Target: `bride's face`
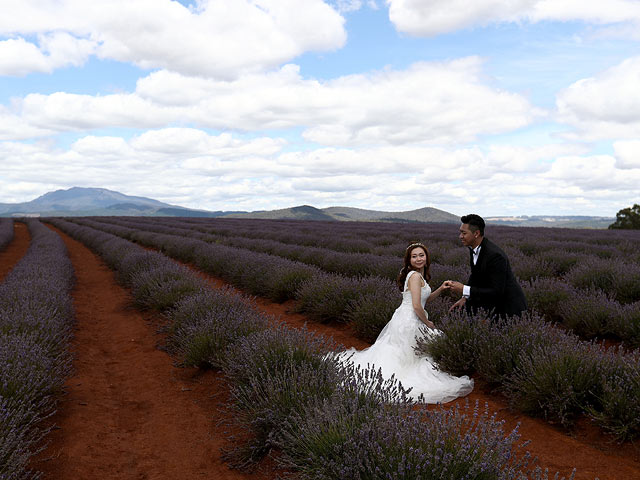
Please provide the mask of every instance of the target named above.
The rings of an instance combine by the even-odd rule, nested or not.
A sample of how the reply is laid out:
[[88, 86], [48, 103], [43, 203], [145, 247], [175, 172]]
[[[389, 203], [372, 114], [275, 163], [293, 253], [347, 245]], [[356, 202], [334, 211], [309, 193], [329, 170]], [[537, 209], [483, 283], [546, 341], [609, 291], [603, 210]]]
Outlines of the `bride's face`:
[[425, 251], [420, 247], [416, 247], [411, 251], [410, 256], [410, 264], [413, 270], [421, 270], [426, 264], [427, 259]]

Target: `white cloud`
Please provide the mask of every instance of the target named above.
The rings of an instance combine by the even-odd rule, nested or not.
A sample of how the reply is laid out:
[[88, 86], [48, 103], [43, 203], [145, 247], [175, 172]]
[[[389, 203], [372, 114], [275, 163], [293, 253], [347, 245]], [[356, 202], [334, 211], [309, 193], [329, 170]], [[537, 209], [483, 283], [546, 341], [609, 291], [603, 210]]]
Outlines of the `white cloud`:
[[384, 144], [400, 145], [410, 143], [445, 144], [474, 141], [480, 135], [508, 132], [526, 125], [542, 114], [522, 96], [485, 86], [481, 74], [482, 61], [477, 56], [447, 62], [417, 63], [403, 71], [389, 70], [341, 77], [324, 82], [302, 78], [296, 65], [287, 65], [275, 72], [245, 75], [234, 81], [226, 81], [189, 77], [165, 71], [156, 72], [138, 81], [135, 93], [96, 96], [56, 93], [51, 95], [31, 94], [16, 104], [21, 120], [36, 128], [64, 131], [69, 130], [113, 127], [158, 128], [174, 123], [199, 127], [245, 131], [292, 128], [304, 128], [303, 136], [306, 140], [325, 145], [361, 145]]
[[587, 140], [632, 138], [640, 136], [640, 67], [640, 57], [632, 57], [610, 68], [594, 77], [582, 79], [574, 83], [564, 90], [558, 93], [556, 103], [558, 111], [559, 120], [574, 126], [577, 130], [577, 134], [568, 134], [572, 138], [580, 137]]
[[522, 214], [524, 205], [530, 205], [529, 213], [613, 215], [640, 193], [640, 169], [630, 164], [620, 165], [619, 160], [639, 147], [634, 141], [617, 143], [617, 159], [610, 155], [591, 156], [581, 154], [584, 146], [560, 144], [530, 148], [495, 145], [488, 148], [448, 148], [411, 145], [353, 149], [325, 148], [302, 152], [286, 152], [284, 141], [265, 137], [246, 139], [227, 134], [211, 135], [198, 129], [168, 128], [143, 133], [128, 140], [113, 136], [87, 136], [79, 139], [65, 151], [48, 144], [28, 144], [17, 142], [0, 142], [0, 202], [28, 201], [50, 190], [72, 186], [101, 186], [134, 195], [141, 195], [184, 206], [214, 210], [249, 210], [281, 208], [304, 204], [320, 207], [342, 205], [391, 211], [412, 209], [432, 205], [460, 215], [472, 208], [487, 215]]
[[77, 38], [65, 33], [55, 33], [53, 34], [39, 36], [39, 47], [21, 38], [10, 38], [0, 42], [0, 75], [11, 76], [23, 76], [33, 72], [50, 73], [56, 69], [61, 67], [82, 65], [94, 51], [95, 46], [94, 42]]
[[574, 156], [560, 157], [555, 160], [548, 172], [544, 174], [545, 178], [557, 180], [563, 184], [570, 185], [575, 188], [580, 188], [585, 191], [614, 190], [626, 191], [637, 196], [640, 183], [640, 169], [631, 170], [619, 168], [614, 157], [609, 155], [595, 155], [591, 156]]
[[100, 96], [81, 95], [57, 92], [50, 95], [30, 94], [20, 101], [15, 101], [15, 108], [20, 108], [20, 119], [34, 127], [56, 131], [71, 131], [107, 127], [117, 127], [150, 128], [163, 126], [175, 119], [181, 112], [172, 112], [161, 105], [154, 104], [132, 94], [119, 94]]
[[[33, 71], [50, 71], [61, 66], [85, 61], [89, 54], [95, 53], [98, 57], [131, 63], [146, 69], [166, 69], [187, 74], [231, 79], [243, 72], [259, 71], [275, 67], [307, 51], [325, 51], [340, 48], [346, 41], [343, 19], [339, 13], [320, 0], [199, 0], [195, 9], [188, 9], [177, 2], [168, 0], [115, 0], [108, 2], [89, 2], [82, 0], [24, 0], [2, 8], [3, 13], [0, 19], [0, 34], [11, 37], [0, 46], [0, 56], [8, 59], [0, 65], [0, 74], [24, 75]], [[25, 40], [26, 36], [41, 35], [38, 46]]]
[[418, 36], [432, 36], [478, 25], [482, 26], [492, 23], [529, 21], [533, 22], [548, 21], [583, 21], [602, 25], [625, 22], [640, 23], [640, 4], [634, 0], [609, 0], [605, 2], [586, 2], [582, 0], [386, 0], [389, 10], [389, 18], [398, 30]]
[[389, 7], [389, 17], [392, 23], [401, 31], [415, 35], [431, 36], [449, 32], [468, 27], [477, 24], [482, 25], [494, 21], [507, 21], [514, 20], [525, 11], [533, 6], [538, 0], [515, 0], [511, 1], [497, 0], [386, 0]]
[[640, 140], [632, 140], [628, 141], [622, 141], [614, 142], [613, 146], [615, 153], [616, 160], [615, 164], [617, 168], [625, 170], [632, 169], [640, 169]]
[[56, 130], [39, 127], [21, 116], [16, 114], [12, 111], [4, 106], [0, 105], [0, 140], [21, 140], [54, 134]]

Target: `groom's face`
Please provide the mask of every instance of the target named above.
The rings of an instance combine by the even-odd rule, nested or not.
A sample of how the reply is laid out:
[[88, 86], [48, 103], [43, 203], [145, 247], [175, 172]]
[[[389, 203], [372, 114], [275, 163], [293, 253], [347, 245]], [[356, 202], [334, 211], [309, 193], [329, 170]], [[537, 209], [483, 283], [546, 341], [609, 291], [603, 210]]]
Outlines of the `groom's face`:
[[459, 231], [459, 237], [463, 245], [465, 246], [474, 248], [481, 242], [479, 230], [471, 231], [469, 224], [461, 224]]

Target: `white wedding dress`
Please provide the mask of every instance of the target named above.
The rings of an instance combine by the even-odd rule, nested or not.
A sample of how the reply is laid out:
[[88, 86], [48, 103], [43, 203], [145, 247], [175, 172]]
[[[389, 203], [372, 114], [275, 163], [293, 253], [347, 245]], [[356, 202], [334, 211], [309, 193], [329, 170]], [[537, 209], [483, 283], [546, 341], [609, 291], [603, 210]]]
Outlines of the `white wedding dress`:
[[[442, 335], [441, 331], [428, 328], [417, 316], [412, 305], [411, 292], [407, 289], [409, 278], [414, 274], [421, 275], [415, 271], [410, 271], [405, 281], [402, 304], [395, 311], [391, 319], [383, 329], [372, 346], [360, 351], [350, 349], [338, 354], [338, 358], [346, 362], [348, 361], [365, 368], [369, 365], [375, 369], [381, 369], [383, 377], [388, 380], [393, 374], [406, 390], [411, 388], [409, 396], [415, 400], [421, 400], [427, 403], [445, 403], [470, 393], [475, 382], [467, 376], [457, 377], [438, 370], [430, 356], [418, 356], [414, 350], [416, 343], [416, 337], [423, 335], [425, 331], [432, 335]], [[423, 285], [421, 292], [421, 302], [423, 307], [431, 292], [431, 287], [421, 278]]]

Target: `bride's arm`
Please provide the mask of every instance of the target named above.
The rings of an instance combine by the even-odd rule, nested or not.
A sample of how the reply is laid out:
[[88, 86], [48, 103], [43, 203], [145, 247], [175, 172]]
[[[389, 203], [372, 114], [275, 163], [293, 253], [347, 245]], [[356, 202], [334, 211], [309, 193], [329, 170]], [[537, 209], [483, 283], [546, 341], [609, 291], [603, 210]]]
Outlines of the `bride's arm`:
[[416, 314], [420, 319], [426, 325], [431, 328], [435, 328], [435, 325], [430, 321], [428, 319], [426, 312], [422, 306], [421, 300], [422, 276], [415, 274], [409, 278], [408, 284], [408, 288], [411, 293], [412, 303], [413, 308]]
[[435, 290], [431, 292], [430, 296], [427, 298], [426, 302], [428, 303], [432, 301], [439, 296], [445, 291], [450, 289], [450, 288], [449, 284], [445, 285], [446, 281], [445, 281]]

